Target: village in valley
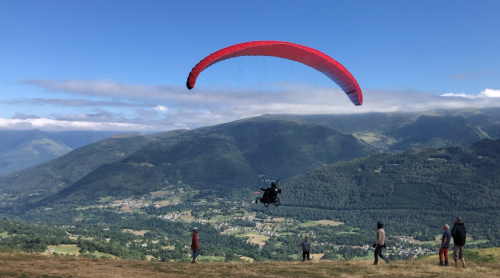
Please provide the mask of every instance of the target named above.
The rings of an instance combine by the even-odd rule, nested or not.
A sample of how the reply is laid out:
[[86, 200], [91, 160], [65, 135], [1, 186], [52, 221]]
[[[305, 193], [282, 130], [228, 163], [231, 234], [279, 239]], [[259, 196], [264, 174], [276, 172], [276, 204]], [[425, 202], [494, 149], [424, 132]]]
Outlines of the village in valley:
[[[258, 212], [252, 209], [255, 204], [250, 200], [233, 201], [221, 198], [205, 199], [192, 198], [200, 191], [178, 187], [170, 186], [161, 190], [149, 193], [149, 195], [114, 200], [108, 199], [101, 200], [101, 204], [77, 209], [115, 209], [116, 213], [135, 213], [165, 221], [192, 223], [192, 227], [198, 224], [210, 224], [222, 234], [232, 235], [244, 239], [248, 243], [256, 245], [262, 248], [270, 244], [277, 250], [287, 245], [292, 247], [308, 235], [313, 247], [313, 256], [314, 260], [325, 259], [371, 259], [373, 255], [372, 241], [359, 245], [348, 245], [335, 242], [335, 235], [350, 234], [356, 234], [360, 231], [355, 227], [347, 227], [344, 223], [333, 220], [321, 220], [301, 221], [291, 218], [273, 217], [263, 212]], [[418, 257], [437, 253], [438, 238], [433, 242], [421, 242], [407, 236], [391, 235], [388, 231], [388, 241], [387, 254], [401, 259]], [[147, 230], [139, 231], [128, 230], [126, 231], [145, 238], [137, 242], [143, 247], [147, 247], [148, 242], [158, 243], [159, 239], [147, 239]], [[296, 252], [289, 255], [289, 259], [299, 259], [300, 250], [297, 246]], [[176, 248], [163, 238], [160, 242], [169, 246], [161, 248]], [[332, 233], [329, 240], [322, 235]], [[190, 256], [188, 247], [185, 249], [186, 256]], [[253, 261], [250, 257], [246, 261]], [[329, 253], [336, 255], [325, 255]]]

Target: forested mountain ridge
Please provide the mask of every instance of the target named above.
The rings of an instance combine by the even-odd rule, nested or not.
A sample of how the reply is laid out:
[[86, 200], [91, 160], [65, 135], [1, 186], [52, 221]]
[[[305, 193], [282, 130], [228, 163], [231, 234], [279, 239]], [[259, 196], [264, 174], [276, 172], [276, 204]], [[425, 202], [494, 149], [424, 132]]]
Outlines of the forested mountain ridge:
[[183, 183], [202, 189], [215, 189], [240, 190], [246, 187], [259, 185], [260, 175], [286, 178], [309, 171], [322, 165], [364, 156], [379, 150], [353, 136], [338, 132], [324, 126], [303, 122], [280, 120], [264, 117], [258, 117], [210, 127], [201, 128], [164, 140], [160, 140], [145, 146], [136, 152], [114, 163], [104, 164], [69, 187], [44, 200], [39, 205], [62, 204], [95, 204], [100, 197], [114, 196], [115, 198], [146, 194], [171, 184]]
[[396, 113], [373, 113], [351, 114], [312, 115], [286, 115], [288, 114], [268, 115], [272, 117], [297, 120], [324, 125], [341, 132], [351, 134], [371, 132], [376, 132], [385, 128], [395, 127], [412, 122], [414, 115], [406, 115], [402, 113], [394, 112]]
[[71, 130], [69, 131], [44, 131], [53, 138], [69, 147], [73, 150], [84, 146], [93, 143], [115, 136], [119, 136], [125, 134], [141, 135], [137, 132], [115, 131], [108, 131], [86, 130]]
[[[433, 242], [444, 223], [450, 223], [458, 215], [465, 219], [469, 233], [475, 240], [474, 245], [497, 246], [500, 192], [500, 140], [483, 139], [468, 147], [416, 148], [400, 153], [382, 153], [363, 141], [324, 126], [305, 122], [284, 120], [264, 116], [193, 130], [123, 138], [111, 138], [103, 141], [119, 150], [137, 149], [119, 157], [115, 154], [115, 162], [101, 164], [74, 182], [60, 189], [49, 187], [44, 191], [59, 190], [54, 194], [30, 196], [29, 185], [20, 199], [1, 201], [8, 203], [30, 201], [27, 206], [12, 207], [6, 215], [15, 216], [32, 221], [79, 225], [101, 225], [101, 234], [115, 227], [120, 234], [124, 229], [151, 230], [153, 240], [162, 227], [172, 227], [170, 220], [185, 234], [191, 222], [216, 221], [206, 225], [226, 225], [220, 231], [212, 230], [214, 235], [236, 228], [240, 237], [249, 232], [242, 230], [258, 223], [269, 225], [275, 221], [270, 218], [282, 218], [278, 224], [283, 235], [269, 237], [264, 246], [251, 253], [245, 248], [239, 249], [251, 258], [290, 259], [292, 248], [287, 245], [296, 240], [296, 233], [313, 232], [324, 245], [317, 245], [316, 249], [330, 252], [330, 256], [340, 255], [351, 258], [368, 251], [350, 247], [338, 253], [332, 244], [350, 246], [363, 246], [372, 242], [374, 223], [379, 220], [384, 221], [394, 247], [398, 241], [394, 236], [411, 236], [416, 240]], [[282, 179], [281, 205], [268, 207], [253, 203], [261, 175]], [[326, 220], [343, 225], [309, 228], [312, 220]], [[182, 252], [165, 251], [161, 248], [152, 247], [159, 256], [182, 256]], [[95, 166], [99, 151], [104, 155], [106, 146], [96, 145], [91, 153], [97, 154], [88, 162]], [[125, 241], [121, 243], [122, 256], [146, 254], [138, 243], [137, 254], [127, 254]], [[101, 239], [92, 241], [94, 248], [103, 248], [111, 244]], [[242, 244], [245, 240], [232, 235], [226, 238], [235, 244]], [[410, 247], [398, 245], [399, 251]], [[56, 175], [58, 168], [50, 168]], [[17, 190], [14, 184], [8, 190]], [[246, 220], [249, 215], [256, 221]]]
[[[487, 109], [467, 109], [441, 110], [407, 113], [403, 112], [326, 115], [264, 115], [268, 117], [296, 120], [324, 125], [343, 133], [350, 134], [371, 144], [376, 147], [393, 151], [403, 151], [408, 148], [415, 147], [424, 147], [469, 146], [474, 142], [483, 138], [500, 139], [500, 110], [495, 108]], [[11, 173], [60, 156], [74, 149], [109, 137], [120, 133], [109, 131], [58, 131], [44, 132], [37, 130], [19, 131], [0, 131], [0, 154], [5, 153], [0, 160], [0, 175]], [[14, 148], [8, 141], [18, 144], [24, 142], [27, 134], [39, 134], [47, 138], [42, 141], [38, 140], [19, 148]], [[426, 126], [429, 122], [432, 127]], [[11, 146], [7, 150], [5, 146]]]
[[402, 112], [386, 113], [373, 113], [345, 115], [272, 115], [272, 117], [287, 119], [293, 119], [325, 125], [331, 128], [354, 136], [382, 149], [400, 152], [410, 148], [428, 147], [437, 148], [451, 146], [470, 146], [475, 142], [484, 138], [496, 139], [500, 138], [500, 109], [493, 108], [491, 109], [468, 109], [440, 110], [406, 113]]
[[422, 115], [414, 122], [400, 127], [391, 132], [385, 133], [396, 139], [398, 142], [389, 147], [392, 150], [398, 150], [403, 151], [412, 148], [426, 147], [439, 148], [450, 146], [470, 146], [474, 143], [480, 140], [488, 137], [487, 135], [462, 116], [428, 116]]
[[[411, 149], [401, 154], [388, 153], [371, 155], [367, 157], [321, 167], [306, 174], [292, 178], [286, 185], [288, 194], [282, 196], [285, 204], [330, 209], [424, 209], [442, 210], [444, 208], [452, 208], [456, 210], [495, 209], [499, 208], [500, 190], [500, 140], [482, 139], [469, 148], [459, 147], [452, 147], [437, 149], [425, 148]], [[314, 190], [303, 190], [309, 188]]]

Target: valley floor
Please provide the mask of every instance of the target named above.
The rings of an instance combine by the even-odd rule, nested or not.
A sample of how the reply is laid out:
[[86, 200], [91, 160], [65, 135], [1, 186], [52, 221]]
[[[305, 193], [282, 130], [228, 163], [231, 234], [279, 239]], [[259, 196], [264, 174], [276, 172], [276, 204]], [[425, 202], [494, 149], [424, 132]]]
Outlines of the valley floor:
[[374, 266], [371, 261], [329, 261], [295, 262], [234, 263], [199, 263], [195, 265], [188, 263], [170, 263], [139, 261], [90, 259], [75, 257], [51, 257], [22, 253], [2, 252], [0, 256], [0, 277], [137, 277], [145, 278], [152, 277], [444, 277], [448, 276], [471, 277], [500, 277], [500, 262], [478, 263], [469, 262], [467, 269], [451, 267], [440, 267], [436, 265], [436, 256], [412, 261], [400, 261]]

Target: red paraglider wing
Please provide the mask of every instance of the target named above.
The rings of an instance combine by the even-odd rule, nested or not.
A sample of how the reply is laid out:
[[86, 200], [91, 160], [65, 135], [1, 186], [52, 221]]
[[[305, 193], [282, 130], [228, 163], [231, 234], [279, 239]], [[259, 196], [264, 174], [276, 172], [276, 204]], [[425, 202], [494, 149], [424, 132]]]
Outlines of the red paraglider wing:
[[190, 73], [187, 80], [186, 85], [188, 89], [194, 88], [198, 75], [205, 69], [214, 64], [227, 59], [244, 56], [269, 56], [282, 58], [296, 61], [309, 66], [323, 73], [341, 87], [355, 105], [362, 105], [363, 99], [361, 90], [356, 80], [348, 70], [335, 60], [327, 55], [317, 50], [304, 46], [288, 42], [274, 41], [253, 41], [230, 46], [215, 52], [206, 57], [195, 66]]

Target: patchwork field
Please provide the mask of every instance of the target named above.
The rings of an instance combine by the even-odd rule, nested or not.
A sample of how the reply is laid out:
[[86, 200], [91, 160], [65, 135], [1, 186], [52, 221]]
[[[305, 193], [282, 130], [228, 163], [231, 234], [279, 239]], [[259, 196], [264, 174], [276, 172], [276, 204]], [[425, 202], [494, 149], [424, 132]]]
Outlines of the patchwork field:
[[[68, 244], [66, 245], [61, 245], [57, 246], [53, 245], [49, 245], [47, 250], [44, 252], [40, 254], [45, 255], [51, 255], [54, 253], [56, 253], [60, 255], [67, 255], [65, 254], [73, 255], [77, 256], [81, 254], [79, 252], [80, 248], [75, 244]], [[91, 254], [93, 255], [100, 258], [100, 257], [117, 258], [114, 256], [109, 254], [96, 251], [95, 252]]]
[[166, 206], [171, 204], [171, 201], [169, 200], [161, 200], [163, 201], [159, 201], [154, 203], [155, 205]]
[[199, 261], [206, 262], [224, 262], [225, 258], [226, 257], [218, 256], [199, 256], [198, 259]]
[[150, 230], [143, 230], [137, 231], [129, 229], [125, 229], [122, 231], [127, 232], [129, 232], [139, 236], [145, 236], [143, 235], [149, 231]]
[[59, 254], [79, 255], [80, 254], [79, 252], [80, 248], [75, 245], [77, 244], [69, 244], [67, 245], [61, 245], [57, 246], [51, 245], [48, 246], [48, 250], [42, 253], [42, 254], [49, 255], [55, 252]]
[[261, 246], [264, 246], [266, 241], [271, 237], [263, 235], [262, 235], [255, 233], [243, 233], [245, 234], [240, 234], [235, 237], [246, 237], [248, 238], [250, 242], [257, 244]]
[[301, 224], [300, 226], [303, 227], [308, 227], [320, 225], [326, 225], [335, 226], [342, 225], [345, 223], [332, 220], [320, 220], [316, 221], [309, 221]]

